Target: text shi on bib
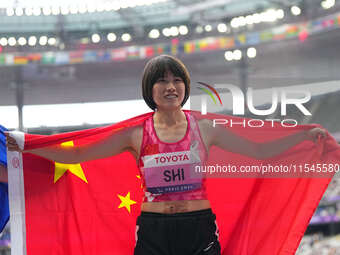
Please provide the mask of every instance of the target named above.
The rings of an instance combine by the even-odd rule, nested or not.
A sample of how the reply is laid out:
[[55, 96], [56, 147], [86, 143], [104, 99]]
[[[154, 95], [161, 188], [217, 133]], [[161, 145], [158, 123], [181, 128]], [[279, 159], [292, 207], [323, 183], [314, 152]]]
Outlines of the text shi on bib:
[[159, 194], [189, 191], [201, 188], [202, 182], [202, 174], [195, 173], [195, 166], [201, 166], [201, 161], [198, 153], [194, 150], [187, 150], [189, 151], [184, 151], [164, 153], [160, 153], [151, 155], [147, 155], [142, 158], [144, 165], [143, 169], [147, 191], [154, 194]]

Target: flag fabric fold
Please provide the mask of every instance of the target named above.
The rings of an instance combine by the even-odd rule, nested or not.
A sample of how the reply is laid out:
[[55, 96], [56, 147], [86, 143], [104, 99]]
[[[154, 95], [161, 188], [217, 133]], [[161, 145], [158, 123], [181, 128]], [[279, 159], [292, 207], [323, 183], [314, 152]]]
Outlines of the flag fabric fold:
[[[9, 210], [8, 189], [8, 184], [6, 183], [0, 182], [0, 233], [6, 225], [9, 219]], [[6, 150], [6, 143], [5, 136], [3, 132], [3, 131], [7, 131], [7, 129], [0, 125], [0, 164], [4, 166], [7, 166]]]
[[[136, 218], [140, 213], [140, 207], [142, 199], [141, 178], [134, 158], [128, 151], [109, 158], [70, 165], [53, 162], [29, 153], [10, 152], [8, 156], [9, 168], [9, 179], [11, 207], [12, 253], [17, 255], [26, 254], [74, 255], [107, 254], [128, 255], [133, 253], [135, 242], [135, 230]], [[294, 254], [310, 220], [333, 174], [317, 176], [285, 176], [281, 178], [277, 175], [267, 177], [251, 175], [245, 176], [211, 175], [207, 180], [208, 196], [217, 218], [223, 255], [289, 255]], [[325, 164], [329, 167], [340, 163], [340, 149], [333, 137], [329, 136], [315, 144], [310, 141], [304, 141], [272, 159], [264, 160], [257, 160], [223, 150], [216, 147], [211, 148], [208, 163], [212, 165], [221, 164], [234, 166], [238, 168], [248, 166], [261, 166], [265, 164], [283, 164], [293, 166], [308, 164]], [[121, 129], [142, 124], [151, 112], [110, 126], [49, 136], [28, 135], [16, 136], [17, 141], [21, 139], [26, 150], [57, 144], [64, 146], [77, 146], [102, 139]], [[314, 126], [308, 125], [287, 128], [275, 123], [266, 123], [263, 127], [250, 129], [239, 126], [228, 127], [232, 132], [257, 142], [271, 141]], [[210, 114], [202, 116], [196, 112], [190, 112], [198, 118], [225, 118], [225, 115]], [[227, 116], [237, 122], [241, 119]]]

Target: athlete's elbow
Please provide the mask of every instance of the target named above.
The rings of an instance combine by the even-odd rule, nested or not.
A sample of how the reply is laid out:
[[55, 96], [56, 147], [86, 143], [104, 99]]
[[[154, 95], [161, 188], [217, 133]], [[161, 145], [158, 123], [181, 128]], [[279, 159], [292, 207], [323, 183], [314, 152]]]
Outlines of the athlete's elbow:
[[265, 160], [273, 157], [277, 154], [274, 148], [269, 148], [264, 144], [261, 143], [257, 144], [255, 149], [254, 150], [254, 157], [258, 160]]

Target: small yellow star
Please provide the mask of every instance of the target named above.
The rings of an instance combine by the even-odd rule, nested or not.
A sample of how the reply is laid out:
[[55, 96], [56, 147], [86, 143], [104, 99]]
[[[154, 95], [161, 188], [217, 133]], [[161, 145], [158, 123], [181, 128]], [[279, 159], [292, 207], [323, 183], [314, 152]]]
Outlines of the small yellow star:
[[[73, 174], [78, 177], [85, 182], [88, 183], [88, 182], [85, 176], [82, 168], [80, 164], [66, 164], [55, 162], [55, 168], [54, 183], [56, 183], [65, 173], [68, 170]], [[66, 147], [73, 147], [74, 145], [73, 141], [68, 141], [70, 142], [65, 142], [61, 144], [61, 146]]]
[[121, 201], [120, 205], [117, 207], [120, 208], [125, 207], [129, 213], [131, 212], [131, 208], [130, 206], [134, 204], [136, 204], [136, 202], [130, 199], [130, 193], [129, 191], [125, 197], [124, 197], [118, 194], [118, 196]]
[[[136, 175], [137, 178], [140, 179], [141, 179], [141, 176], [140, 175]], [[143, 189], [143, 183], [141, 183], [140, 188]]]

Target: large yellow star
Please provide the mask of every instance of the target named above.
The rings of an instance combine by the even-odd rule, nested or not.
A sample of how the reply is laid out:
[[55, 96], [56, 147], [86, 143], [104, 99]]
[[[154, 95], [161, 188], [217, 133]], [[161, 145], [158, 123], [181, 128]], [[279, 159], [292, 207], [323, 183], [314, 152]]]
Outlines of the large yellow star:
[[118, 194], [118, 196], [121, 201], [120, 205], [117, 207], [120, 208], [125, 207], [129, 213], [131, 212], [131, 208], [130, 206], [134, 204], [136, 204], [136, 202], [130, 199], [130, 193], [129, 191], [125, 197]]
[[[68, 170], [73, 174], [75, 175], [85, 182], [88, 183], [80, 164], [66, 164], [55, 162], [55, 168], [54, 183], [56, 183], [65, 173]], [[61, 144], [61, 146], [66, 147], [73, 147], [74, 145], [73, 141], [68, 141], [70, 142], [65, 142]]]

